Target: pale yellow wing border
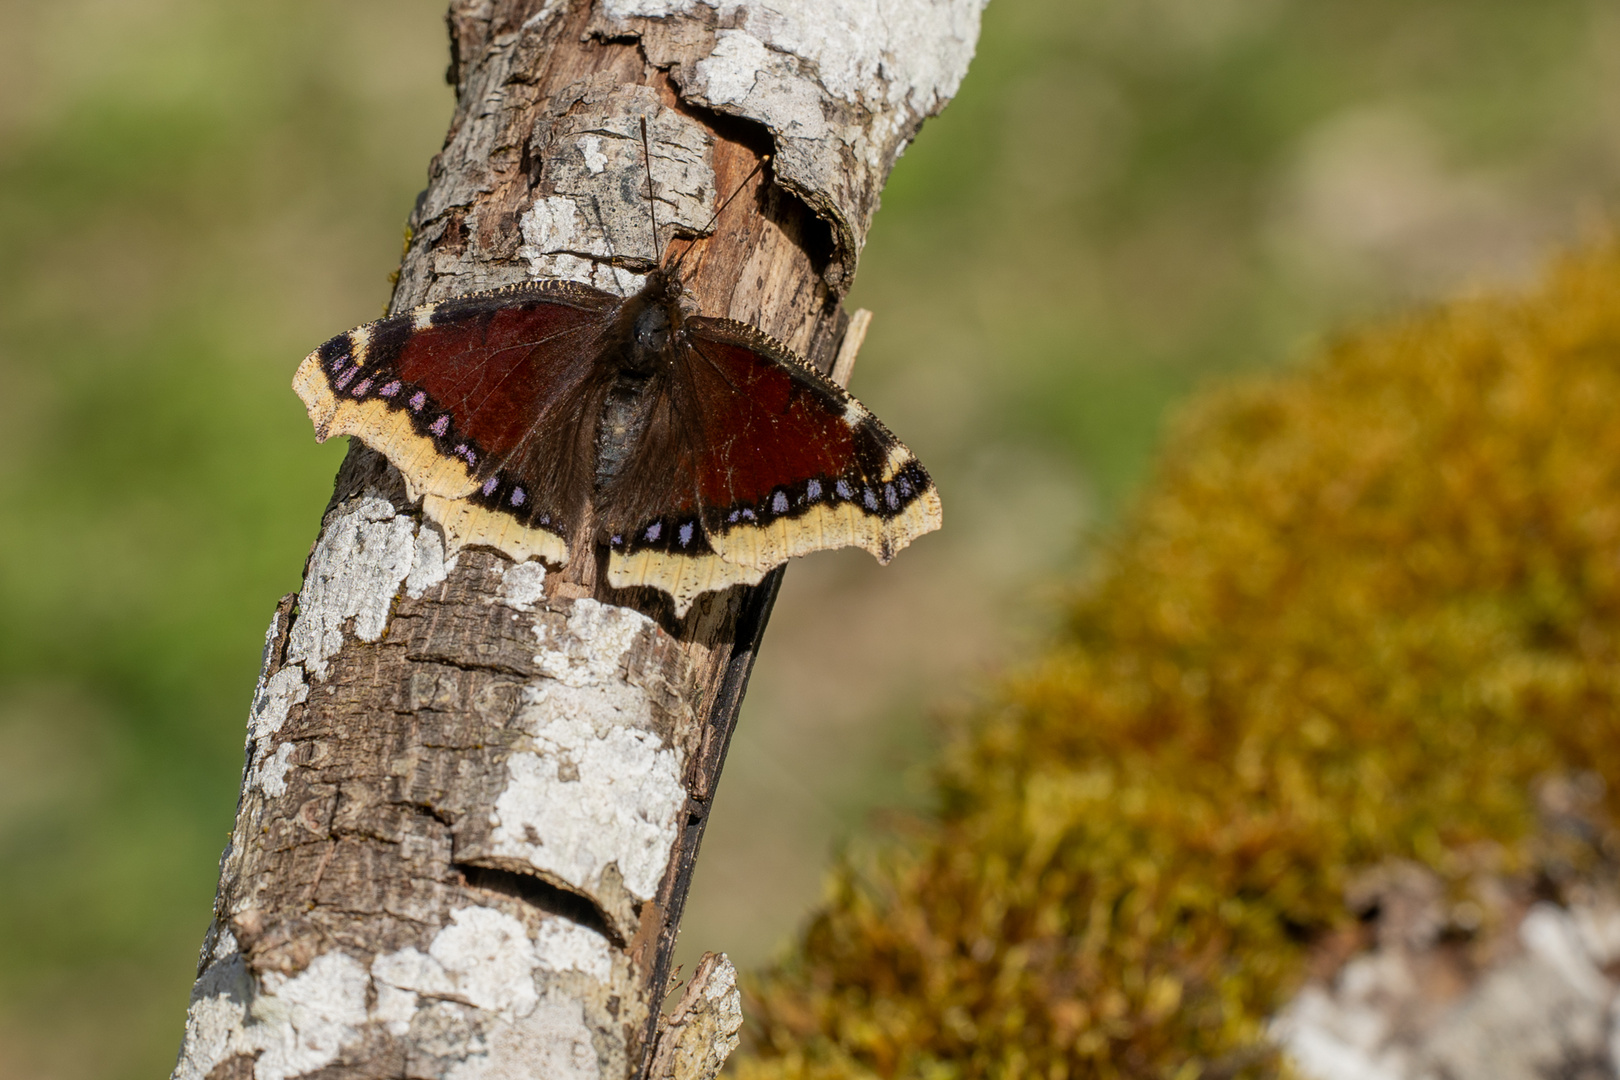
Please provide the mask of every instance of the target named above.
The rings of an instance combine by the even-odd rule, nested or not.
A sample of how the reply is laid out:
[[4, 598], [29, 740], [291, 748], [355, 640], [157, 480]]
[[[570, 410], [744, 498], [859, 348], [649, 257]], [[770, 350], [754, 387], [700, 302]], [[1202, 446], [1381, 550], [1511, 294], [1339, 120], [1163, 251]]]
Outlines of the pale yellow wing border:
[[[778, 520], [766, 526], [738, 528], [708, 540], [717, 554], [694, 557], [650, 549], [629, 553], [609, 553], [608, 580], [615, 588], [654, 587], [671, 595], [678, 616], [683, 616], [700, 594], [737, 585], [755, 584], [778, 565], [810, 552], [848, 546], [862, 546], [885, 564], [917, 536], [940, 527], [942, 513], [938, 493], [931, 488], [899, 515], [886, 521], [860, 512], [852, 503], [815, 507], [799, 517]], [[828, 544], [829, 535], [839, 539]]]
[[318, 353], [311, 353], [299, 366], [292, 384], [314, 424], [318, 442], [340, 435], [352, 435], [385, 456], [401, 473], [412, 501], [422, 500], [424, 515], [444, 530], [448, 555], [466, 546], [489, 546], [520, 562], [535, 556], [562, 568], [568, 562], [568, 547], [562, 539], [547, 530], [528, 528], [508, 515], [492, 511], [467, 500], [478, 485], [462, 461], [439, 454], [431, 438], [417, 433], [408, 414], [375, 399], [353, 401], [336, 396], [322, 367]]
[[[907, 506], [892, 518], [864, 511], [854, 500], [814, 505], [799, 515], [777, 519], [765, 525], [738, 525], [707, 537], [719, 557], [733, 564], [767, 569], [811, 552], [850, 546], [862, 547], [885, 565], [917, 537], [942, 527], [942, 503], [931, 481], [927, 488], [915, 494]], [[883, 476], [877, 480], [880, 500], [883, 488], [892, 484], [903, 468], [916, 460], [904, 446], [896, 442]]]
[[703, 593], [722, 590], [735, 585], [757, 584], [773, 567], [744, 566], [729, 562], [716, 555], [696, 556], [678, 555], [651, 549], [627, 554], [610, 552], [608, 567], [608, 581], [614, 588], [653, 587], [666, 593], [672, 598], [677, 617], [684, 617], [694, 601]]

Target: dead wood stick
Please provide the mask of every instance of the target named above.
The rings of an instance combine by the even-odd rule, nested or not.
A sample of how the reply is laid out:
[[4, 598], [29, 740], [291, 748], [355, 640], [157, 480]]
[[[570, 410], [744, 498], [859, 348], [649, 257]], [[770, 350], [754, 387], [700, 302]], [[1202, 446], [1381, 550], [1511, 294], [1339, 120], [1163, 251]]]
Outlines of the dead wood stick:
[[[438, 528], [424, 523], [391, 465], [357, 444], [344, 462], [299, 594], [285, 598], [273, 618], [253, 704], [242, 792], [175, 1076], [188, 1080], [301, 1077], [641, 1077], [652, 1067], [711, 1076], [735, 1040], [736, 999], [729, 962], [706, 960], [674, 1017], [658, 1025], [679, 918], [731, 731], [781, 575], [702, 599], [683, 621], [645, 595], [614, 592], [577, 568], [562, 574], [472, 548], [448, 558]], [[952, 95], [972, 53], [982, 0], [909, 0], [877, 13], [859, 0], [774, 0], [769, 9], [641, 0], [454, 0], [449, 17], [457, 111], [414, 214], [392, 310], [518, 281], [562, 277], [620, 289], [651, 256], [638, 125], [647, 122], [661, 229], [700, 231], [715, 203], [768, 153], [774, 155], [764, 197], [725, 216], [683, 268], [700, 310], [755, 325], [829, 371], [848, 323], [839, 306], [884, 179], [903, 145]]]

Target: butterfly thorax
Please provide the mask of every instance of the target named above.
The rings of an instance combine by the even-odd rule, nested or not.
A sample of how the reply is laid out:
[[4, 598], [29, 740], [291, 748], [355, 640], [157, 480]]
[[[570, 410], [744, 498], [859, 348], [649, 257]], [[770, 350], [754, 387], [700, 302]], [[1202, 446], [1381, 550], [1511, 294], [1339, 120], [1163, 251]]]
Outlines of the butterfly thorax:
[[656, 270], [648, 274], [643, 289], [619, 302], [613, 315], [611, 326], [602, 341], [602, 359], [611, 366], [628, 374], [648, 375], [673, 360], [672, 345], [680, 335], [683, 314], [680, 304], [682, 289], [678, 280], [663, 270]]

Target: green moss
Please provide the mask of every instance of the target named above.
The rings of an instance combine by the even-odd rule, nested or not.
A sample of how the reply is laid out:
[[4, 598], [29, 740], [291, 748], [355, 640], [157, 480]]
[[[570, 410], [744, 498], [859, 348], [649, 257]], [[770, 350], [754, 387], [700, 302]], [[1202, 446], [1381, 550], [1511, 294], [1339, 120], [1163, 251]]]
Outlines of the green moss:
[[744, 1078], [1270, 1075], [1282, 1066], [1264, 1047], [1264, 1022], [1298, 983], [1309, 945], [1349, 919], [1342, 893], [1352, 871], [1391, 857], [1422, 861], [1460, 888], [1482, 859], [1506, 871], [1530, 869], [1536, 777], [1590, 768], [1620, 789], [1620, 251], [1566, 261], [1534, 296], [1465, 301], [1339, 342], [1306, 371], [1217, 393], [1186, 416], [1138, 510], [1046, 656], [1006, 682], [953, 739], [937, 778], [941, 813], [914, 833], [836, 868], [827, 901], [790, 960], [754, 986], [756, 1055], [740, 1064]]

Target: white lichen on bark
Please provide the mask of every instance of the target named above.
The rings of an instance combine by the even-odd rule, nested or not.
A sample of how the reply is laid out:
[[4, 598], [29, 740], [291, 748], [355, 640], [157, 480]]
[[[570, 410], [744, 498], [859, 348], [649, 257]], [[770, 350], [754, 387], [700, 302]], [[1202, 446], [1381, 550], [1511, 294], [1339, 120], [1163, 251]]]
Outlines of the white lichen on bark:
[[180, 1080], [204, 1080], [220, 1063], [237, 1056], [252, 1057], [254, 1080], [284, 1080], [308, 1074], [335, 1061], [342, 1050], [356, 1040], [367, 1019], [367, 971], [351, 957], [337, 951], [317, 957], [296, 977], [267, 972], [255, 988], [245, 969], [234, 939], [227, 933], [216, 942], [216, 958], [195, 989], [188, 1014], [186, 1046], [174, 1075]]
[[309, 563], [289, 644], [289, 663], [302, 663], [312, 677], [323, 678], [330, 658], [343, 646], [345, 624], [352, 619], [352, 635], [362, 641], [378, 641], [385, 629], [390, 609], [400, 586], [411, 573], [417, 558], [417, 521], [397, 514], [391, 501], [369, 495], [331, 521], [321, 535]]
[[926, 118], [939, 112], [957, 91], [974, 52], [984, 0], [633, 0], [603, 0], [597, 6], [596, 32], [607, 35], [638, 35], [652, 63], [672, 68], [683, 98], [690, 103], [761, 123], [776, 144], [775, 176], [832, 224], [841, 255], [835, 266], [840, 281], [852, 276], [888, 170]]
[[536, 560], [526, 562], [503, 568], [501, 585], [498, 596], [499, 601], [521, 612], [531, 612], [544, 597], [546, 573], [543, 563]]
[[[652, 704], [645, 690], [621, 677], [627, 657], [639, 637], [657, 634], [656, 624], [636, 611], [581, 598], [561, 628], [549, 628], [545, 619], [535, 620], [534, 632], [543, 649], [533, 660], [544, 676], [524, 686], [514, 724], [527, 736], [523, 748], [506, 759], [506, 778], [490, 815], [488, 838], [468, 856], [482, 863], [529, 873], [590, 897], [625, 938], [635, 934], [634, 904], [654, 897], [677, 836], [677, 816], [684, 800], [685, 747], [667, 744], [655, 728]], [[527, 578], [520, 565], [506, 573]]]
[[444, 582], [457, 563], [456, 556], [446, 557], [446, 546], [443, 534], [436, 525], [424, 525], [417, 533], [414, 560], [405, 580], [406, 594], [413, 599], [419, 599], [431, 588]]
[[[529, 264], [530, 277], [574, 280], [627, 294], [641, 288], [643, 276], [606, 263], [614, 257], [640, 259], [648, 268], [676, 231], [688, 236], [702, 235], [710, 221], [716, 197], [711, 135], [700, 123], [660, 104], [651, 88], [596, 82], [574, 87], [571, 112], [534, 134], [533, 141], [544, 149], [552, 194], [538, 196], [518, 220], [524, 242], [517, 254]], [[649, 157], [642, 152], [640, 124], [647, 124]], [[645, 196], [649, 168], [655, 197], [651, 209]], [[660, 229], [655, 247], [652, 209]]]

